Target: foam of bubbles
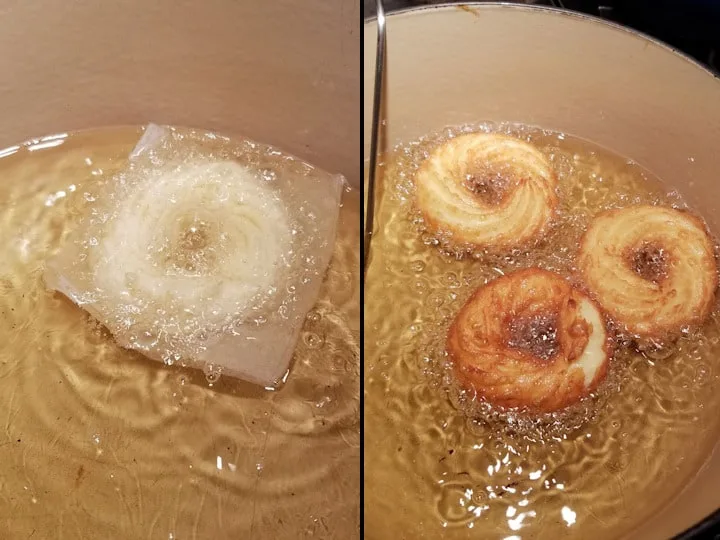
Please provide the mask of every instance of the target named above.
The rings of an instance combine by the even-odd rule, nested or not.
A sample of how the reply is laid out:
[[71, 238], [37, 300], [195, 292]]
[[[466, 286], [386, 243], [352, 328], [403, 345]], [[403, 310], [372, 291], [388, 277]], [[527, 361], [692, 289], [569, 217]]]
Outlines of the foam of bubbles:
[[[108, 331], [66, 298], [46, 289], [42, 274], [48, 257], [57, 252], [85, 217], [87, 205], [102, 204], [107, 182], [125, 169], [128, 155], [144, 130], [131, 126], [70, 133], [60, 146], [34, 151], [27, 145], [17, 146], [15, 154], [0, 159], [3, 181], [0, 185], [2, 231], [10, 231], [0, 258], [0, 403], [3, 424], [0, 505], [13, 514], [1, 521], [2, 538], [82, 537], [84, 531], [102, 531], [103, 538], [246, 538], [251, 528], [255, 537], [300, 538], [310, 522], [317, 521], [333, 538], [351, 538], [359, 529], [359, 387], [360, 269], [359, 192], [344, 192], [333, 256], [317, 303], [305, 319], [303, 331], [322, 337], [319, 348], [310, 348], [299, 339], [291, 374], [281, 392], [269, 392], [224, 374], [216, 381], [214, 370], [209, 370], [212, 387], [202, 370], [183, 368], [182, 361], [168, 358], [171, 368], [118, 346]], [[262, 147], [248, 148], [240, 139], [236, 148], [239, 162], [276, 171], [279, 183], [284, 166], [275, 154], [265, 158]], [[217, 150], [235, 143], [210, 134], [191, 134], [178, 128], [190, 138], [213, 143], [212, 155], [229, 160], [236, 154]], [[254, 314], [237, 327], [273, 325], [269, 315]], [[62, 191], [67, 195], [46, 206], [49, 197]], [[151, 343], [155, 336], [138, 333], [137, 339]]]
[[45, 278], [48, 288], [59, 290], [106, 325], [118, 343], [167, 364], [199, 363], [212, 373], [207, 379], [213, 383], [221, 371], [266, 386], [279, 385], [286, 374], [305, 315], [317, 298], [332, 252], [343, 181], [277, 150], [245, 139], [233, 144], [214, 135], [208, 147], [206, 133], [185, 133], [150, 125], [132, 153], [129, 167], [100, 183], [94, 192], [85, 194], [84, 218], [58, 255], [49, 263]]
[[[720, 310], [700, 329], [688, 329], [673, 343], [644, 344], [616, 329], [618, 349], [606, 379], [593, 395], [565, 411], [539, 416], [494, 408], [464, 391], [452, 377], [445, 352], [446, 331], [458, 310], [475, 290], [499, 276], [531, 265], [554, 271], [572, 280], [579, 240], [590, 220], [600, 211], [640, 203], [686, 207], [681, 197], [634, 163], [576, 138], [531, 127], [487, 124], [451, 128], [401, 146], [383, 160], [376, 221], [380, 232], [373, 238], [373, 257], [366, 277], [366, 333], [365, 353], [366, 524], [369, 530], [385, 530], [388, 537], [408, 535], [463, 539], [475, 536], [553, 538], [569, 534], [589, 538], [620, 537], [666, 502], [698, 469], [717, 437], [717, 419], [718, 395], [713, 389], [720, 371]], [[429, 231], [413, 207], [413, 174], [436, 145], [463, 132], [493, 130], [516, 136], [535, 144], [551, 161], [558, 175], [561, 207], [550, 234], [532, 249], [500, 255], [451, 244], [445, 234]], [[424, 294], [418, 294], [418, 280], [422, 281]]]

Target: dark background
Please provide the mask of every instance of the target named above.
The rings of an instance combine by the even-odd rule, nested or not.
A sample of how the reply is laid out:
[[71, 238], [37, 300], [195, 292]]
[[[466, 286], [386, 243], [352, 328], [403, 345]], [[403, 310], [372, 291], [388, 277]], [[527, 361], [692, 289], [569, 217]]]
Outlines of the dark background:
[[[652, 36], [684, 52], [717, 73], [720, 73], [720, 0], [518, 0], [512, 3], [530, 4], [559, 7], [598, 16], [636, 29]], [[718, 512], [682, 535], [675, 540], [699, 540], [703, 539], [720, 540], [720, 509]], [[386, 13], [410, 7], [446, 3], [467, 3], [436, 0], [383, 0]], [[375, 0], [364, 0], [364, 17], [373, 17], [375, 13]]]

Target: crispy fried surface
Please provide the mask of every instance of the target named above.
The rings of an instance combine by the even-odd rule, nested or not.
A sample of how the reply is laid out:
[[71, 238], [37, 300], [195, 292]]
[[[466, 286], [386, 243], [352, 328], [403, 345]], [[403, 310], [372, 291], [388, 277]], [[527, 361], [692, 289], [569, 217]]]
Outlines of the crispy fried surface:
[[438, 147], [422, 165], [416, 176], [416, 204], [431, 231], [448, 236], [452, 244], [499, 250], [530, 244], [541, 238], [550, 225], [558, 203], [556, 191], [557, 179], [549, 162], [543, 154], [530, 144], [504, 135], [476, 133], [459, 136]]
[[712, 308], [718, 283], [717, 271], [713, 243], [702, 221], [688, 212], [650, 205], [639, 205], [605, 212], [595, 218], [583, 237], [577, 262], [578, 270], [591, 293], [606, 312], [631, 334], [643, 338], [658, 338], [678, 332], [684, 327], [701, 324], [709, 314]]
[[542, 412], [547, 412], [563, 408], [579, 400], [593, 390], [606, 374], [613, 348], [602, 316], [592, 301], [560, 276], [538, 268], [529, 268], [501, 277], [478, 289], [458, 313], [448, 333], [447, 348], [456, 375], [462, 385], [495, 405], [507, 408], [519, 407]]

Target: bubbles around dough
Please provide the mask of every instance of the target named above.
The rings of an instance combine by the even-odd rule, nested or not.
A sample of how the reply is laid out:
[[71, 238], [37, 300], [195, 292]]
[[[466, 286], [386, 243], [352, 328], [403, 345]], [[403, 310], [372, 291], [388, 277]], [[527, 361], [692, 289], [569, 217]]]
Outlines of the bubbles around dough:
[[528, 268], [500, 277], [477, 290], [461, 309], [449, 329], [446, 348], [456, 377], [465, 389], [493, 405], [504, 408], [517, 408], [534, 412], [550, 412], [564, 408], [587, 396], [605, 377], [613, 349], [603, 316], [592, 300], [557, 274], [537, 268]]
[[547, 158], [533, 146], [521, 140], [500, 134], [472, 133], [451, 139], [436, 149], [422, 164], [416, 175], [416, 203], [430, 231], [446, 237], [454, 247], [480, 248], [492, 251], [506, 250], [537, 242], [550, 226], [558, 203], [556, 176]]
[[344, 180], [273, 148], [247, 139], [233, 140], [207, 132], [182, 130], [150, 124], [146, 128], [127, 165], [116, 174], [94, 184], [78, 223], [58, 252], [49, 259], [44, 274], [46, 286], [62, 293], [107, 327], [117, 344], [159, 361], [203, 368], [212, 383], [222, 372], [269, 388], [283, 385], [306, 314], [316, 301], [332, 254]]
[[670, 208], [648, 205], [639, 205], [603, 212], [594, 219], [583, 236], [577, 261], [577, 267], [585, 283], [603, 309], [630, 334], [642, 338], [658, 338], [681, 331], [685, 327], [701, 324], [709, 314], [712, 308], [718, 283], [717, 270], [713, 243], [702, 221], [688, 212]]
[[169, 308], [178, 313], [199, 314], [208, 325], [228, 324], [236, 316], [254, 308], [254, 315], [259, 316], [258, 308], [272, 295], [273, 286], [289, 263], [286, 257], [292, 246], [288, 214], [277, 193], [262, 185], [252, 171], [232, 161], [186, 164], [160, 175], [151, 182], [136, 185], [125, 197], [117, 215], [99, 247], [95, 284], [112, 304], [127, 302], [129, 296], [143, 304], [150, 313]]

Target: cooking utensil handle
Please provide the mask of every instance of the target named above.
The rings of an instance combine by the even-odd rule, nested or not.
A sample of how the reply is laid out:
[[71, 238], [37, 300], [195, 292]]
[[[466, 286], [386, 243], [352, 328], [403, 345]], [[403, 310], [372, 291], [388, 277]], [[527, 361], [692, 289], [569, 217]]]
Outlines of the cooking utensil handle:
[[382, 0], [376, 0], [377, 22], [377, 37], [376, 60], [374, 84], [373, 109], [369, 163], [367, 190], [367, 199], [365, 215], [364, 243], [363, 252], [363, 283], [369, 257], [369, 253], [374, 220], [375, 184], [378, 153], [381, 107], [386, 40], [385, 33], [385, 15]]

